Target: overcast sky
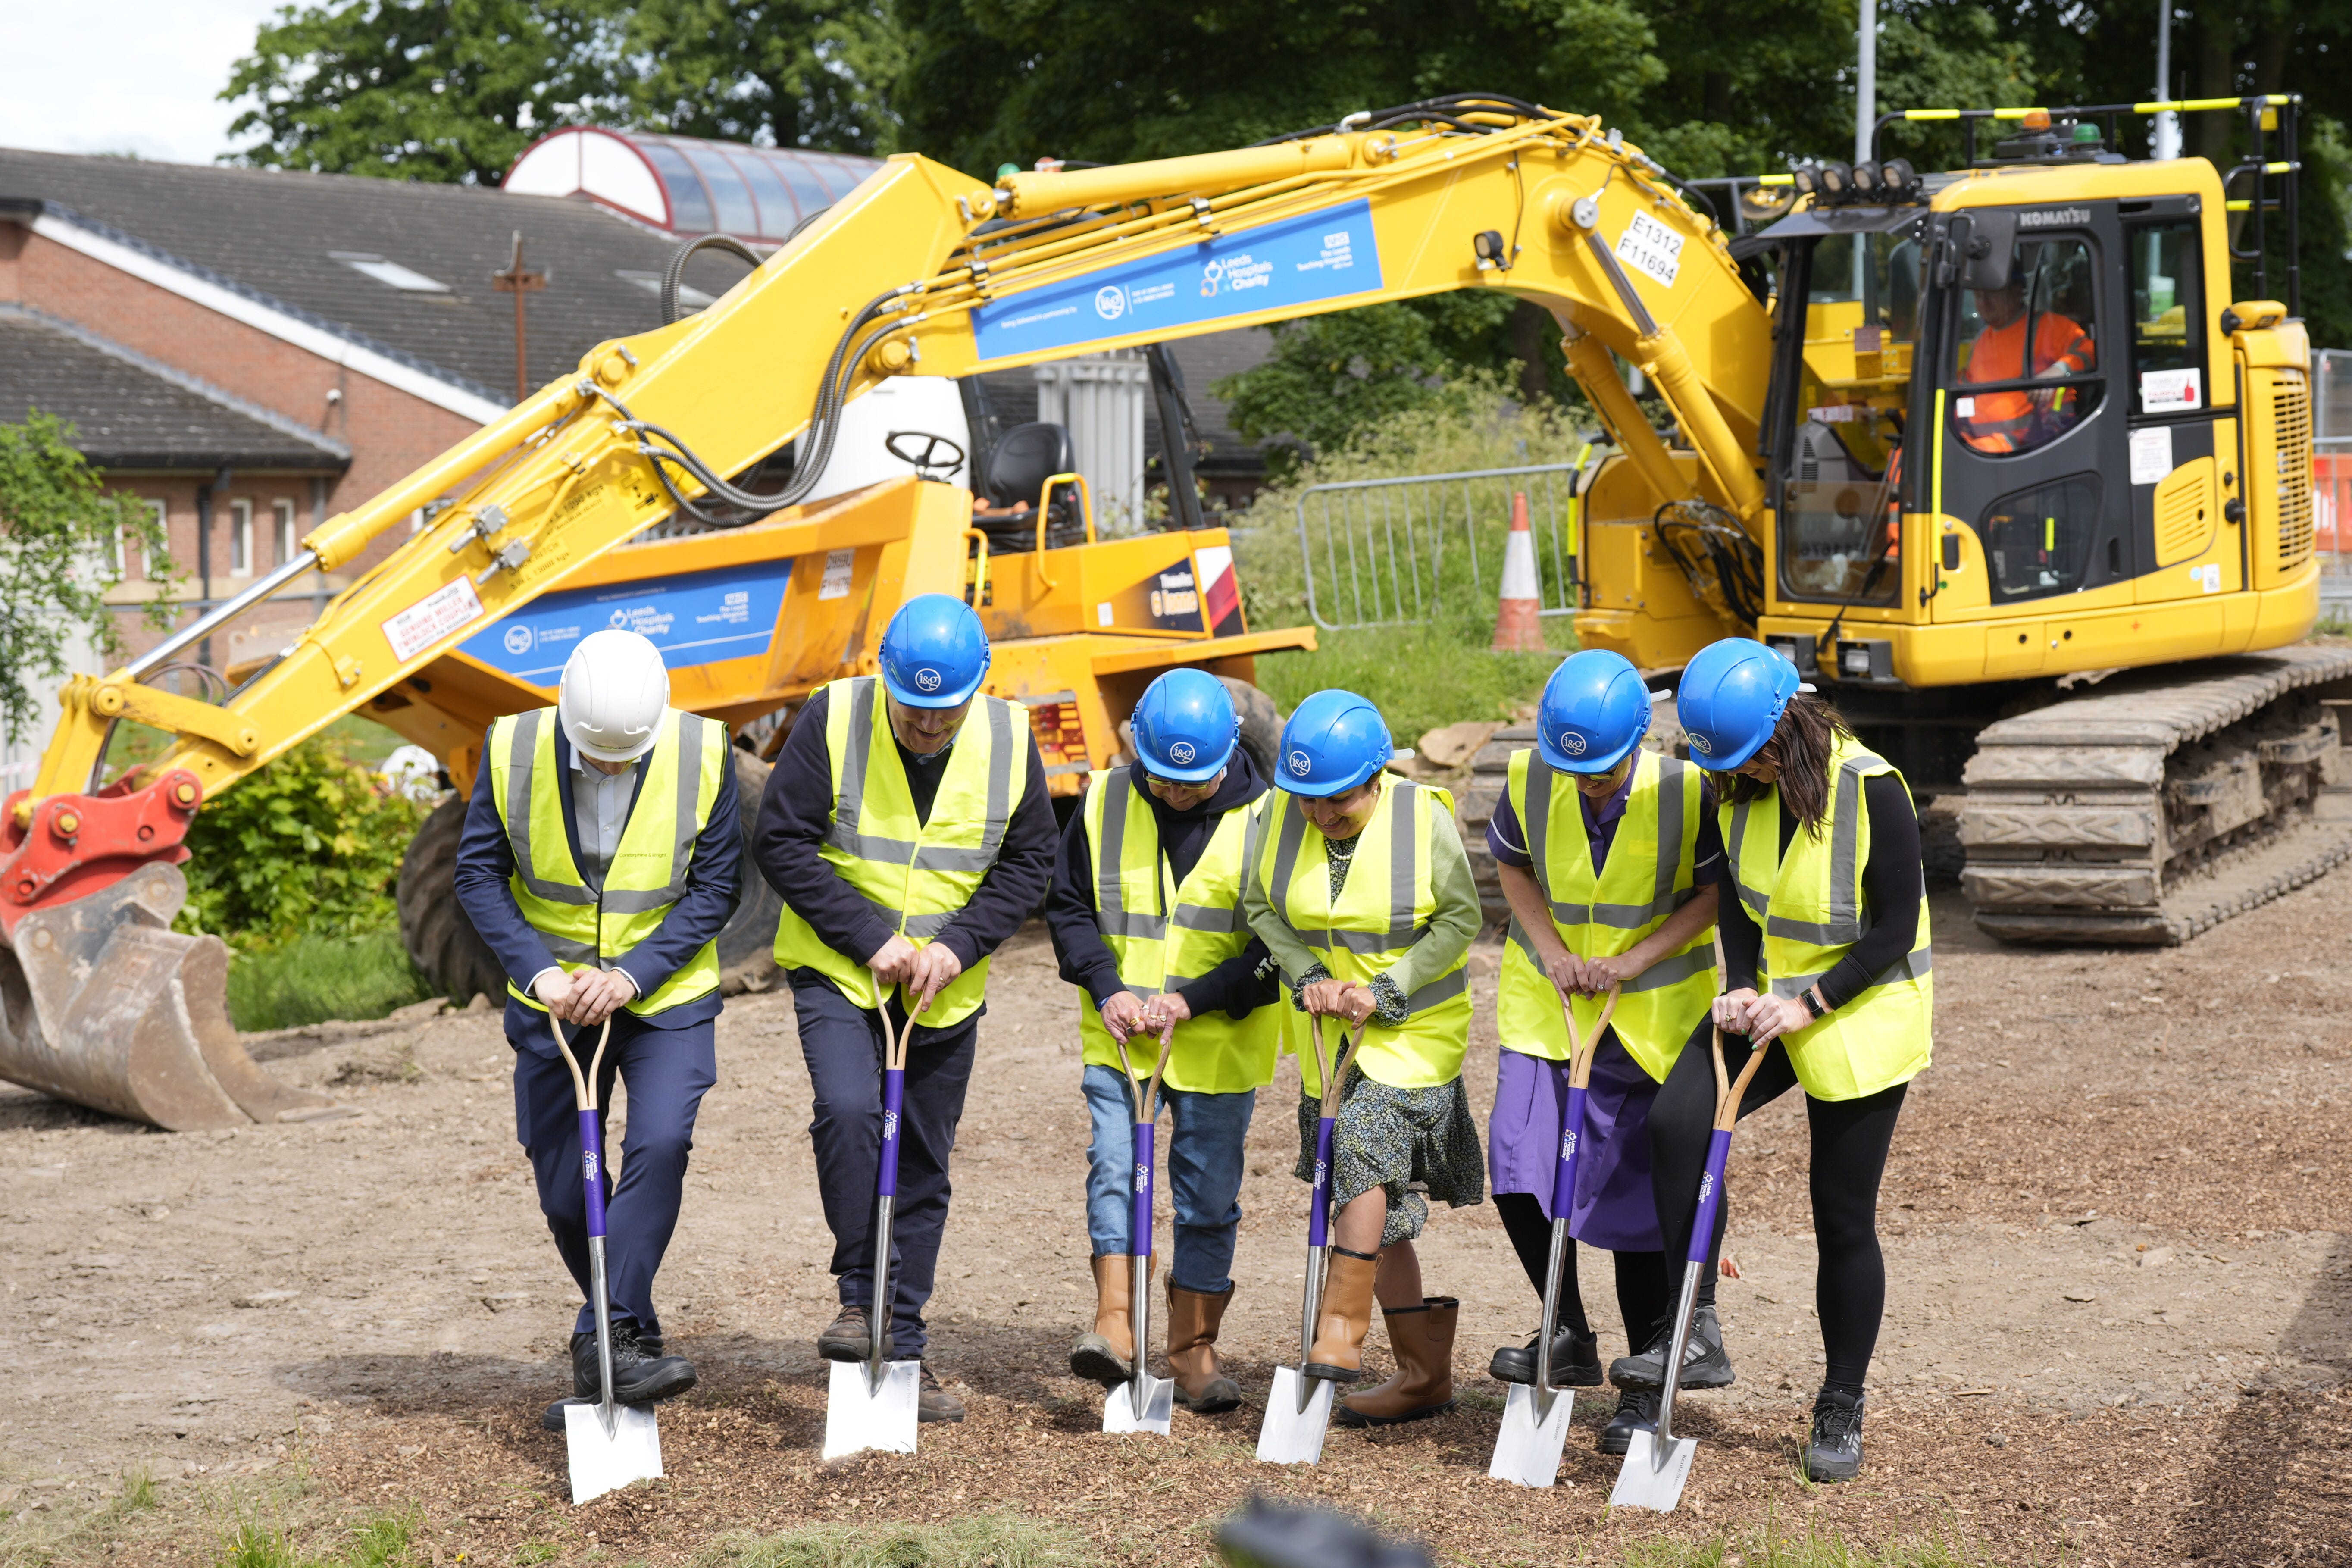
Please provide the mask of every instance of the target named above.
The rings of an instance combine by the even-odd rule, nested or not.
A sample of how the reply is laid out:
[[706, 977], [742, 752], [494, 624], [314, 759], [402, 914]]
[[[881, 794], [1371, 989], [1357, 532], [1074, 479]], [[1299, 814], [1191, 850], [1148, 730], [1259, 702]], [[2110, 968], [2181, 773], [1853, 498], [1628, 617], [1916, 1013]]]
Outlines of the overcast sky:
[[0, 0], [0, 61], [5, 61], [5, 86], [0, 89], [0, 146], [78, 153], [122, 152], [170, 162], [208, 163], [233, 146], [227, 129], [238, 110], [215, 97], [226, 86], [233, 62], [250, 52], [259, 22], [277, 12], [283, 0]]

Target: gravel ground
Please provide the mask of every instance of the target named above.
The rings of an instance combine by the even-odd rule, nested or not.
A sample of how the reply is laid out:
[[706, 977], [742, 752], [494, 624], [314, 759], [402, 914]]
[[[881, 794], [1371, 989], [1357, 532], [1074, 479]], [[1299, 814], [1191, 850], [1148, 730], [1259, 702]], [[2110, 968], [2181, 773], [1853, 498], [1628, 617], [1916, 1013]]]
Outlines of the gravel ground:
[[[668, 1480], [574, 1510], [565, 1503], [562, 1439], [537, 1430], [538, 1406], [558, 1391], [570, 1306], [512, 1132], [507, 1052], [494, 1015], [299, 1031], [254, 1040], [275, 1072], [331, 1089], [360, 1112], [340, 1122], [207, 1135], [156, 1135], [12, 1089], [0, 1095], [0, 1274], [21, 1354], [0, 1461], [0, 1555], [143, 1468], [166, 1479], [162, 1510], [62, 1541], [67, 1559], [210, 1563], [223, 1520], [265, 1506], [307, 1529], [413, 1503], [432, 1562], [687, 1561], [725, 1531], [840, 1520], [941, 1519], [1000, 1507], [1065, 1522], [1118, 1562], [1200, 1563], [1211, 1521], [1255, 1489], [1326, 1499], [1421, 1535], [1462, 1563], [1607, 1562], [1648, 1538], [1701, 1541], [1767, 1521], [1874, 1542], [1942, 1537], [2008, 1563], [2352, 1563], [2352, 1261], [2340, 1165], [2326, 1157], [2352, 1037], [2335, 954], [2352, 922], [2352, 878], [2340, 873], [2170, 952], [1999, 950], [1937, 903], [1938, 1059], [1910, 1097], [1883, 1202], [1891, 1304], [1874, 1374], [1865, 1478], [1843, 1489], [1808, 1487], [1793, 1464], [1819, 1369], [1801, 1108], [1780, 1103], [1743, 1125], [1730, 1182], [1738, 1279], [1721, 1290], [1738, 1385], [1685, 1404], [1702, 1448], [1681, 1514], [1610, 1517], [1614, 1464], [1590, 1450], [1607, 1403], [1588, 1394], [1556, 1489], [1530, 1493], [1486, 1479], [1502, 1395], [1482, 1371], [1490, 1347], [1528, 1331], [1537, 1310], [1489, 1207], [1437, 1213], [1423, 1247], [1430, 1288], [1463, 1298], [1457, 1413], [1385, 1435], [1334, 1432], [1322, 1467], [1282, 1472], [1254, 1462], [1258, 1410], [1177, 1419], [1173, 1440], [1102, 1436], [1099, 1391], [1067, 1377], [1063, 1358], [1089, 1305], [1080, 1197], [1085, 1132], [1072, 999], [1034, 927], [998, 963], [933, 1320], [935, 1364], [971, 1407], [962, 1426], [925, 1428], [920, 1454], [818, 1464], [825, 1381], [811, 1341], [834, 1307], [789, 999], [753, 995], [730, 1004], [661, 1300], [673, 1342], [701, 1367], [703, 1386], [661, 1414]], [[1254, 1394], [1295, 1341], [1303, 1190], [1287, 1174], [1294, 1076], [1286, 1070], [1256, 1121], [1227, 1348]], [[1495, 1041], [1482, 1031], [1469, 1067], [1474, 1105], [1491, 1093]]]

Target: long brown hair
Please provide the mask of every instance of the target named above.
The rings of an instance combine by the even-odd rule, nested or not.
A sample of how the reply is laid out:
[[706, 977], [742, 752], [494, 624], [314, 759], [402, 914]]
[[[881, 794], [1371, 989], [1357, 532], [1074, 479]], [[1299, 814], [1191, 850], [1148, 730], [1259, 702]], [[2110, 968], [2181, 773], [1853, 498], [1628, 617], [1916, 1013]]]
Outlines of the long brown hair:
[[1781, 805], [1808, 833], [1817, 837], [1829, 805], [1828, 763], [1837, 737], [1854, 738], [1850, 724], [1835, 707], [1813, 694], [1800, 692], [1791, 698], [1769, 742], [1756, 752], [1755, 759], [1778, 764], [1779, 775], [1772, 785], [1741, 773], [1717, 774], [1721, 797], [1733, 805], [1758, 799], [1772, 789], [1779, 789]]

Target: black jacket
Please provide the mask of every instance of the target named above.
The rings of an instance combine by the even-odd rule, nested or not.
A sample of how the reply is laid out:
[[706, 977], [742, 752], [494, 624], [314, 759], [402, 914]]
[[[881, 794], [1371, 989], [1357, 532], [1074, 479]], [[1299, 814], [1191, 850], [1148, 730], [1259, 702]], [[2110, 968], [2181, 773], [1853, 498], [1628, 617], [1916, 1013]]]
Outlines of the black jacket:
[[[1064, 979], [1085, 989], [1097, 1008], [1124, 988], [1113, 953], [1101, 938], [1094, 900], [1094, 858], [1083, 807], [1073, 814], [1063, 834], [1045, 913]], [[1171, 887], [1189, 876], [1225, 812], [1245, 808], [1267, 792], [1246, 753], [1236, 747], [1219, 791], [1200, 805], [1179, 813], [1145, 790], [1136, 771], [1128, 772], [1128, 787], [1143, 796], [1152, 811]], [[1223, 1011], [1238, 1019], [1276, 995], [1265, 943], [1253, 936], [1245, 948], [1206, 974], [1178, 989], [1192, 1014]], [[1106, 810], [1123, 810], [1124, 802], [1107, 802]]]

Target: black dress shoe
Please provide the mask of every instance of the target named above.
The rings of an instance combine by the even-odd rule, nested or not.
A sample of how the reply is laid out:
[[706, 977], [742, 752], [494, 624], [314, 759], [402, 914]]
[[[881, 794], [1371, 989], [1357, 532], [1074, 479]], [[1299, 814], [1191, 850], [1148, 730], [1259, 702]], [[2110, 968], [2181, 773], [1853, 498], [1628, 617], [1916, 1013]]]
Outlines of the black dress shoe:
[[[662, 1353], [660, 1335], [641, 1334], [633, 1322], [622, 1321], [612, 1325], [612, 1352], [614, 1399], [624, 1405], [647, 1405], [677, 1396], [694, 1387], [697, 1373], [687, 1358]], [[583, 1400], [600, 1400], [602, 1393], [595, 1334], [593, 1331], [573, 1333], [572, 1344], [574, 1373], [574, 1396]]]
[[[1555, 1335], [1552, 1345], [1551, 1373], [1553, 1388], [1598, 1387], [1602, 1380], [1596, 1335], [1579, 1336], [1565, 1328]], [[1489, 1372], [1496, 1380], [1508, 1384], [1531, 1386], [1535, 1383], [1538, 1333], [1524, 1346], [1499, 1347], [1491, 1357]]]
[[835, 1362], [863, 1362], [868, 1358], [871, 1345], [869, 1319], [866, 1308], [845, 1305], [833, 1321], [821, 1331], [817, 1340], [817, 1350], [823, 1359]]
[[1655, 1431], [1662, 1396], [1658, 1392], [1629, 1388], [1622, 1393], [1617, 1409], [1604, 1427], [1596, 1444], [1597, 1451], [1601, 1454], [1622, 1456], [1629, 1450], [1633, 1434], [1638, 1430]]
[[[1683, 1390], [1731, 1387], [1736, 1376], [1723, 1344], [1719, 1321], [1715, 1308], [1703, 1304], [1696, 1307], [1692, 1329], [1685, 1348], [1678, 1385]], [[1662, 1327], [1649, 1347], [1638, 1354], [1617, 1359], [1609, 1368], [1610, 1382], [1621, 1388], [1662, 1389], [1664, 1366], [1671, 1344], [1672, 1324]]]
[[1859, 1473], [1863, 1456], [1864, 1396], [1825, 1387], [1818, 1394], [1813, 1409], [1811, 1430], [1803, 1458], [1807, 1477], [1817, 1483], [1850, 1480]]

